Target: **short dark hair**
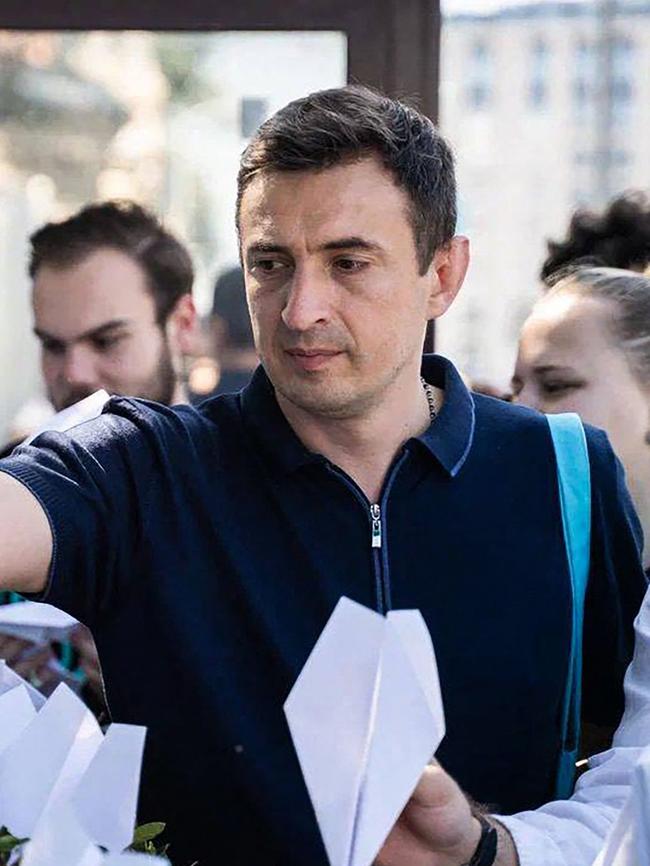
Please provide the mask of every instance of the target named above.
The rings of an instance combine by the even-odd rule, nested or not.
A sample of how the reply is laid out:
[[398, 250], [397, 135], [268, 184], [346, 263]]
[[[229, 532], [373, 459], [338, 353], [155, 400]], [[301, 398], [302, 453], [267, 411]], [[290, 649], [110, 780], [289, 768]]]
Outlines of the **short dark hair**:
[[436, 251], [453, 237], [456, 224], [456, 190], [453, 156], [450, 147], [430, 120], [411, 106], [363, 86], [351, 85], [345, 87], [320, 91], [290, 103], [263, 124], [242, 155], [238, 179], [237, 214], [238, 225], [242, 196], [249, 183], [258, 173], [325, 169], [345, 161], [369, 155], [376, 155], [393, 176], [397, 184], [407, 192], [411, 205], [411, 217], [419, 265], [422, 273], [428, 268]]
[[64, 221], [47, 223], [30, 237], [31, 248], [28, 273], [33, 279], [41, 267], [66, 268], [78, 264], [99, 249], [108, 248], [120, 251], [130, 256], [144, 271], [155, 303], [157, 320], [161, 325], [165, 322], [181, 296], [191, 293], [194, 273], [191, 258], [186, 248], [166, 229], [155, 215], [140, 205], [128, 200], [120, 200], [91, 204]]
[[637, 191], [626, 193], [612, 200], [602, 212], [585, 209], [578, 209], [571, 218], [566, 237], [561, 241], [548, 241], [547, 246], [549, 254], [541, 267], [541, 278], [548, 286], [557, 281], [553, 275], [558, 271], [565, 272], [566, 266], [599, 266], [642, 271], [650, 262], [650, 200], [645, 193]]

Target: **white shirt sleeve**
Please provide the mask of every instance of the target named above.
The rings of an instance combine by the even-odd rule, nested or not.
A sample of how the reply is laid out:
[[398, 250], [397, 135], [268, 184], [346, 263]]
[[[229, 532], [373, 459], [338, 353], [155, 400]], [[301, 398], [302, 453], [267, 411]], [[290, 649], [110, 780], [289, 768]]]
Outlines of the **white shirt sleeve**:
[[624, 803], [630, 790], [633, 770], [644, 748], [650, 745], [650, 590], [648, 590], [635, 623], [635, 645], [634, 656], [625, 677], [625, 712], [614, 737], [611, 749], [589, 759], [589, 769], [578, 781], [575, 792], [569, 800], [552, 802], [536, 810], [509, 816], [495, 816], [510, 830], [517, 848], [521, 866], [590, 866], [603, 845], [607, 834]]

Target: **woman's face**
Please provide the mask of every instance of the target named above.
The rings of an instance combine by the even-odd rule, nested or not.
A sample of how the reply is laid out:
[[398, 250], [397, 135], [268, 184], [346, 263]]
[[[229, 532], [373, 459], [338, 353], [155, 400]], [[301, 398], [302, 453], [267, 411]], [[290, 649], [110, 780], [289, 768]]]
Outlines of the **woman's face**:
[[538, 304], [522, 329], [513, 384], [514, 401], [546, 413], [577, 412], [585, 422], [604, 429], [623, 464], [631, 487], [647, 475], [648, 446], [645, 437], [650, 428], [650, 401], [647, 391], [632, 373], [626, 355], [617, 343], [611, 324], [616, 314], [615, 303], [568, 293], [551, 296]]

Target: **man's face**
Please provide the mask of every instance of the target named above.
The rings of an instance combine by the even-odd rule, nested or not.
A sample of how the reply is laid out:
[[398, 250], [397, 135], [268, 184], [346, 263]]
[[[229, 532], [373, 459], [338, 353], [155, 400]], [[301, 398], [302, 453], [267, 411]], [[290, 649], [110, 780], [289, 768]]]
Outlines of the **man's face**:
[[142, 268], [126, 254], [110, 248], [101, 248], [79, 263], [68, 268], [41, 267], [36, 274], [33, 287], [34, 329], [42, 348], [42, 369], [49, 398], [57, 412], [101, 388], [112, 394], [143, 397], [165, 403], [172, 402], [175, 382], [172, 359], [163, 328], [156, 321], [155, 305]]
[[255, 177], [243, 194], [240, 212], [240, 233], [248, 299], [257, 348], [269, 377], [280, 395], [308, 413], [338, 418], [355, 417], [379, 403], [388, 388], [419, 369], [426, 322], [431, 316], [430, 294], [435, 275], [433, 267], [423, 276], [419, 274], [414, 237], [408, 211], [408, 197], [376, 159], [370, 157], [318, 171], [282, 172]]

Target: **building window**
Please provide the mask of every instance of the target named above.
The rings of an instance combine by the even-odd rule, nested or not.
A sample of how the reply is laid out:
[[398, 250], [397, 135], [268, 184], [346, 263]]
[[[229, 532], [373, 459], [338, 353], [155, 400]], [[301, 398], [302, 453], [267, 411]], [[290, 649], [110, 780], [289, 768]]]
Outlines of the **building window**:
[[488, 105], [490, 98], [490, 93], [488, 88], [485, 84], [478, 83], [468, 86], [468, 101], [471, 108], [478, 110], [484, 108]]
[[539, 109], [543, 107], [547, 100], [547, 91], [546, 84], [543, 80], [537, 79], [533, 79], [530, 84], [529, 91], [529, 103], [532, 108]]
[[623, 150], [617, 149], [611, 152], [611, 165], [618, 168], [626, 168], [630, 165], [632, 161], [630, 153]]
[[611, 96], [613, 107], [626, 107], [631, 103], [633, 94], [631, 82], [624, 79], [613, 79], [611, 87]]
[[612, 77], [610, 85], [610, 96], [613, 119], [616, 123], [627, 122], [631, 115], [630, 110], [634, 96], [635, 45], [628, 37], [615, 37], [612, 46]]
[[578, 113], [583, 113], [591, 103], [594, 93], [594, 88], [596, 65], [596, 47], [582, 38], [575, 46], [574, 55], [574, 75], [572, 86], [574, 107]]
[[268, 100], [257, 97], [244, 97], [241, 99], [240, 112], [240, 130], [242, 138], [248, 139], [252, 137], [258, 128], [268, 115]]
[[467, 102], [472, 109], [477, 110], [486, 108], [492, 100], [492, 80], [493, 76], [491, 52], [485, 40], [477, 40], [471, 44], [469, 60], [466, 93]]
[[546, 104], [548, 97], [548, 79], [550, 52], [545, 41], [538, 37], [533, 41], [531, 55], [531, 72], [528, 93], [528, 101], [530, 106], [534, 109], [540, 109]]

